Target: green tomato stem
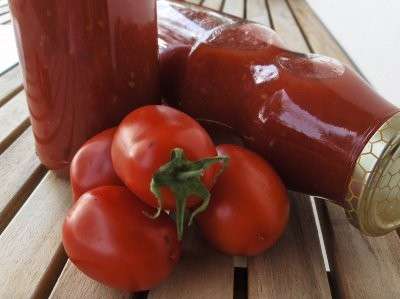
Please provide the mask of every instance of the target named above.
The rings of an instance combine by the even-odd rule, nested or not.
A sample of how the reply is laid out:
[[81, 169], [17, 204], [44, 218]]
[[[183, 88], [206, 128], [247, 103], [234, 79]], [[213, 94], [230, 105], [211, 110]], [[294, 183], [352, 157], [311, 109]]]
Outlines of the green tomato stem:
[[167, 163], [159, 168], [159, 170], [154, 174], [150, 185], [150, 189], [157, 199], [158, 203], [157, 212], [151, 218], [158, 218], [163, 208], [163, 202], [161, 188], [166, 187], [170, 189], [175, 196], [176, 204], [176, 220], [177, 230], [179, 241], [183, 237], [187, 206], [187, 199], [192, 195], [199, 197], [202, 201], [201, 205], [190, 214], [189, 225], [191, 225], [194, 218], [200, 213], [206, 210], [210, 201], [210, 192], [201, 180], [207, 168], [216, 163], [224, 163], [220, 171], [215, 177], [215, 179], [219, 176], [228, 164], [229, 158], [222, 156], [212, 157], [193, 162], [187, 159], [182, 149], [176, 148], [171, 153], [171, 160]]

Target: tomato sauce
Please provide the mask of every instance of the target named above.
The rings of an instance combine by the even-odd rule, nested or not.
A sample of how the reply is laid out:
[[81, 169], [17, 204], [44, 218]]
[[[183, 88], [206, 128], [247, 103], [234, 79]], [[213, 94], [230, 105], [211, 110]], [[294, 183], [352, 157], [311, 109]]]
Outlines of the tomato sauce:
[[140, 106], [159, 102], [158, 54], [156, 16], [156, 0], [87, 0], [83, 1], [71, 0], [10, 0], [10, 4], [22, 69], [24, 74], [25, 86], [37, 151], [42, 162], [50, 169], [65, 169], [69, 164], [75, 152], [87, 139], [104, 129], [114, 126], [130, 111]]
[[206, 119], [233, 128], [244, 140], [247, 146], [261, 154], [271, 162], [289, 188], [293, 190], [330, 199], [343, 206], [351, 177], [357, 160], [366, 144], [377, 130], [399, 110], [380, 96], [360, 77], [353, 70], [334, 59], [319, 55], [297, 53], [287, 49], [274, 31], [261, 25], [241, 21], [235, 18], [196, 8], [185, 6], [169, 1], [159, 1], [158, 5], [162, 79], [164, 92], [171, 103], [199, 119]]

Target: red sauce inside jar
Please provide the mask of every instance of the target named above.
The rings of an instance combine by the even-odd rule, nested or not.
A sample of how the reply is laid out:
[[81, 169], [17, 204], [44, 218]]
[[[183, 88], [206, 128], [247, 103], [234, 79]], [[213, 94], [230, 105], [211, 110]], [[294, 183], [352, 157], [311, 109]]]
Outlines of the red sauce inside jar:
[[77, 149], [90, 137], [102, 130], [116, 125], [130, 111], [140, 106], [159, 102], [158, 61], [156, 14], [156, 0], [139, 0], [135, 1], [123, 0], [10, 0], [10, 4], [23, 73], [25, 78], [25, 86], [38, 155], [43, 163], [50, 169], [62, 169], [67, 167]]
[[[172, 102], [183, 110], [198, 118], [219, 122], [231, 127], [244, 138], [246, 145], [261, 154], [272, 163], [290, 189], [301, 192], [328, 198], [344, 206], [348, 183], [357, 159], [365, 145], [379, 127], [399, 110], [380, 96], [362, 79], [353, 71], [335, 59], [313, 54], [302, 54], [288, 51], [273, 31], [261, 25], [240, 22], [231, 17], [234, 22], [222, 22], [212, 29], [207, 28], [193, 44], [188, 37], [185, 42], [185, 31], [176, 30], [179, 26], [175, 26], [175, 38], [179, 43], [171, 43], [171, 36], [160, 33], [159, 38], [165, 41], [162, 56], [162, 80], [170, 82], [165, 92]], [[193, 18], [183, 9], [178, 9], [187, 21], [182, 21], [181, 26], [190, 27], [189, 22], [201, 26], [204, 16]], [[159, 17], [165, 21], [159, 26], [167, 28], [170, 15], [167, 9], [159, 9]]]

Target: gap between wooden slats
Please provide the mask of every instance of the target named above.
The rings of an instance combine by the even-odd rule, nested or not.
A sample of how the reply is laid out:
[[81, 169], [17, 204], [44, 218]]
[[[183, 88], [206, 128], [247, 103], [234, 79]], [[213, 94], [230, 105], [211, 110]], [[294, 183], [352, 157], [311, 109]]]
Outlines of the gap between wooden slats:
[[[333, 51], [335, 54], [335, 58], [346, 64], [350, 67], [354, 65], [350, 58], [345, 53], [338, 43], [334, 38], [327, 30], [322, 22], [320, 22], [312, 10], [304, 0], [299, 1], [287, 0], [288, 4], [291, 10], [299, 24], [302, 29], [304, 35], [307, 40], [310, 47], [314, 52], [325, 55], [332, 55]], [[321, 38], [321, 36], [325, 36], [330, 38]]]
[[245, 5], [244, 0], [225, 0], [225, 2], [223, 6], [223, 12], [242, 18], [245, 17]]
[[8, 5], [4, 5], [6, 6], [0, 6], [0, 15], [2, 15], [9, 12], [10, 11]]
[[203, 6], [212, 9], [217, 10], [222, 10], [223, 0], [205, 0], [200, 4]]
[[316, 228], [310, 201], [308, 196], [291, 193], [291, 216], [289, 224], [285, 233], [281, 240], [271, 249], [267, 251], [262, 255], [248, 259], [248, 267], [249, 299], [264, 298], [331, 298], [331, 294], [327, 276], [323, 262]]
[[307, 43], [304, 39], [301, 31], [297, 25], [296, 21], [293, 16], [287, 4], [284, 0], [268, 0], [269, 9], [271, 14], [273, 27], [278, 33], [291, 50], [302, 52], [309, 52], [309, 49]]
[[0, 236], [0, 298], [43, 298], [47, 297], [66, 260], [66, 257], [61, 244], [61, 225], [71, 201], [70, 187], [67, 181], [57, 178], [52, 172], [48, 172], [41, 182]]
[[254, 22], [257, 22], [270, 27], [271, 26], [270, 22], [269, 15], [265, 0], [247, 0], [247, 4], [246, 15], [247, 19]]
[[[330, 298], [331, 294], [328, 280], [324, 265], [318, 237], [318, 233], [315, 224], [310, 201], [307, 196], [301, 196], [293, 193], [291, 194], [292, 202], [291, 220], [285, 234], [275, 247], [260, 256], [248, 259], [248, 298], [278, 298], [283, 296], [285, 298]], [[262, 1], [247, 0], [247, 19], [260, 22], [263, 17], [259, 11], [263, 11], [265, 20], [261, 22], [268, 25], [272, 24], [269, 18], [270, 13], [266, 2]]]
[[398, 236], [395, 232], [380, 238], [372, 238], [361, 235], [359, 231], [350, 225], [347, 220], [342, 209], [330, 203], [324, 203], [320, 200], [317, 204], [320, 217], [329, 259], [332, 270], [332, 283], [334, 292], [337, 298], [400, 298], [400, 248]]
[[233, 298], [233, 258], [223, 255], [207, 245], [199, 236], [199, 232], [193, 226], [191, 234], [187, 234], [184, 244], [184, 253], [176, 269], [171, 277], [159, 287], [150, 292], [148, 298], [155, 299], [179, 298], [182, 299], [207, 299], [212, 298], [225, 299], [229, 299]]
[[9, 23], [11, 20], [11, 15], [9, 12], [1, 15], [0, 16], [0, 25]]
[[15, 65], [0, 75], [0, 108], [19, 92], [23, 89], [22, 82], [22, 74], [19, 65]]
[[201, 0], [187, 0], [186, 2], [192, 3], [195, 4], [200, 4], [201, 2]]
[[0, 234], [11, 220], [44, 175], [46, 171], [40, 162], [35, 152], [33, 135], [30, 126], [22, 134], [4, 153], [0, 155], [0, 195]]
[[0, 131], [0, 154], [29, 126], [29, 115], [28, 108], [26, 103], [26, 99], [25, 92], [21, 91], [14, 97], [5, 104], [0, 107], [0, 118], [1, 122]]
[[[320, 219], [332, 272], [331, 277], [332, 289], [335, 296], [346, 298], [400, 298], [400, 244], [398, 237], [395, 232], [380, 238], [371, 238], [361, 235], [359, 231], [352, 227], [347, 220], [343, 209], [332, 204], [317, 201], [318, 210], [321, 215]], [[350, 60], [337, 44], [332, 36], [321, 23], [304, 0], [288, 0], [285, 4], [292, 12], [296, 22], [301, 26], [305, 43], [311, 47], [306, 50], [322, 53], [341, 60], [353, 67]], [[286, 30], [290, 29], [282, 25], [280, 29], [276, 28], [281, 35], [291, 35]], [[277, 0], [269, 0], [270, 5]]]

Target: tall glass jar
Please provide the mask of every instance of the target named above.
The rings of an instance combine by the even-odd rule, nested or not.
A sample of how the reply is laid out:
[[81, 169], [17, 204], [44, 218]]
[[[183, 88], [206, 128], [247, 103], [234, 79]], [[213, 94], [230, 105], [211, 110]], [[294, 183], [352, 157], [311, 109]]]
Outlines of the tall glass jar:
[[128, 112], [140, 106], [159, 102], [158, 59], [156, 16], [156, 0], [10, 0], [10, 5], [21, 64], [25, 80], [25, 87], [38, 154], [44, 165], [51, 169], [65, 169], [76, 151], [88, 138], [102, 130], [116, 125]]

